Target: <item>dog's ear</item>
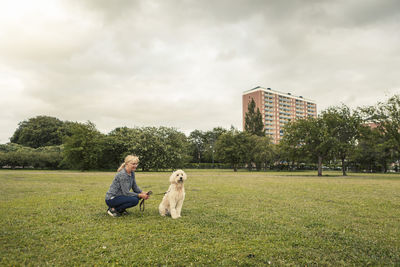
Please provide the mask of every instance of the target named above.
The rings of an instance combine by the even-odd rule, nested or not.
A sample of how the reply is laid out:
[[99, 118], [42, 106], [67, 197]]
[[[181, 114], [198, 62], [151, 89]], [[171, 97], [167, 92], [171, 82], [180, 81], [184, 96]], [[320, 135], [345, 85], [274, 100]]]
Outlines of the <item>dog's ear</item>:
[[175, 181], [175, 172], [172, 172], [172, 173], [169, 179], [170, 183], [174, 183]]

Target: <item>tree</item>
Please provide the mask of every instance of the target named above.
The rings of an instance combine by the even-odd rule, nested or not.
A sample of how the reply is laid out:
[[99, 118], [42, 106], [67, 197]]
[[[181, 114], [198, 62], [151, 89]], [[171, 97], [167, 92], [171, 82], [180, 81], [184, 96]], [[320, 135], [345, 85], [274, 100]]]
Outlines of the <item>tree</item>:
[[245, 115], [245, 131], [258, 136], [265, 136], [265, 132], [261, 113], [260, 112], [259, 108], [257, 108], [257, 112], [255, 109], [256, 105], [254, 100], [253, 97], [251, 101], [248, 105], [248, 110]]
[[162, 169], [170, 169], [183, 168], [184, 165], [188, 160], [187, 150], [188, 144], [186, 136], [175, 129], [166, 127], [146, 127], [142, 128], [128, 129], [126, 132], [130, 139], [125, 141], [127, 145], [127, 154], [136, 154], [140, 159], [140, 166], [144, 172], [153, 169], [157, 170]]
[[335, 154], [341, 159], [343, 176], [346, 176], [346, 160], [350, 153], [355, 149], [357, 140], [359, 135], [359, 130], [362, 121], [360, 117], [357, 112], [353, 112], [345, 105], [338, 107], [333, 107], [329, 108], [322, 113], [322, 118], [326, 124], [328, 128], [329, 133], [332, 138], [334, 154]]
[[205, 135], [202, 131], [198, 130], [195, 130], [190, 133], [189, 138], [189, 142], [191, 143], [193, 160], [195, 160], [199, 165], [202, 161], [203, 153], [205, 152], [207, 143], [206, 145]]
[[240, 163], [248, 162], [250, 157], [251, 149], [250, 151], [251, 142], [249, 142], [250, 134], [246, 132], [241, 132], [233, 128], [231, 130], [225, 133], [220, 136], [216, 143], [216, 155], [218, 159], [222, 162], [231, 164], [235, 172], [238, 170]]
[[278, 154], [278, 160], [282, 163], [287, 162], [289, 168], [294, 169], [295, 165], [300, 166], [300, 163], [304, 163], [312, 161], [310, 158], [310, 154], [306, 151], [305, 151], [304, 147], [299, 145], [299, 139], [298, 135], [291, 130], [291, 132], [285, 134], [283, 138], [280, 143], [276, 145], [276, 151]]
[[101, 158], [102, 152], [101, 139], [103, 136], [96, 128], [94, 124], [89, 121], [85, 124], [75, 124], [73, 128], [71, 129], [72, 135], [65, 138], [65, 142], [64, 144], [65, 148], [64, 153], [65, 157], [64, 160], [72, 167], [77, 168], [81, 170], [86, 170], [99, 168], [99, 159]]
[[6, 153], [0, 150], [0, 168], [6, 165], [7, 160], [7, 156]]
[[42, 147], [35, 149], [29, 147], [23, 146], [14, 143], [10, 143], [5, 145], [0, 145], [0, 154], [1, 158], [0, 163], [0, 167], [5, 166], [10, 166], [11, 168], [20, 167], [24, 168], [27, 167], [42, 168], [55, 169], [59, 168], [60, 164], [62, 160], [62, 146], [56, 146]]
[[63, 146], [50, 146], [46, 147], [41, 147], [36, 149], [33, 154], [34, 154], [33, 162], [32, 166], [36, 168], [59, 169], [58, 168], [62, 167], [61, 163], [63, 159]]
[[309, 118], [293, 121], [288, 123], [285, 127], [285, 133], [281, 142], [285, 142], [288, 148], [299, 150], [302, 155], [310, 155], [310, 157], [317, 161], [318, 167], [318, 176], [322, 176], [322, 164], [325, 159], [330, 156], [332, 148], [334, 143], [329, 131], [328, 127], [325, 121], [320, 117], [316, 118], [308, 117]]
[[357, 145], [354, 150], [351, 154], [352, 159], [357, 168], [366, 171], [371, 172], [375, 172], [379, 171], [386, 172], [388, 163], [394, 159], [393, 151], [392, 146], [388, 139], [388, 137], [384, 134], [377, 128], [372, 128], [368, 126], [361, 126], [360, 129], [360, 136]]
[[126, 144], [127, 149], [124, 156], [131, 154], [138, 156], [140, 160], [140, 164], [139, 167], [144, 171], [148, 171], [153, 168], [156, 169], [160, 168], [161, 164], [163, 160], [163, 153], [162, 142], [159, 137], [155, 133], [158, 129], [154, 127], [146, 127], [142, 128], [138, 128], [128, 129], [124, 130], [125, 134], [119, 136], [120, 140]]
[[272, 143], [270, 137], [265, 136], [261, 136], [254, 135], [250, 136], [251, 144], [251, 150], [252, 162], [254, 162], [257, 170], [261, 170], [262, 167], [266, 170], [269, 163], [271, 163], [273, 159], [273, 152]]
[[400, 152], [400, 95], [395, 95], [388, 99], [386, 103], [379, 102], [376, 106], [369, 107], [361, 109], [366, 117], [367, 121], [374, 122], [377, 126], [380, 131], [386, 135], [392, 144], [395, 151]]
[[102, 139], [102, 144], [103, 150], [102, 148], [101, 166], [111, 169], [117, 169], [123, 161], [125, 156], [129, 154], [128, 152], [131, 147], [133, 142], [137, 138], [138, 134], [136, 129], [131, 129], [127, 127], [118, 127], [110, 132], [109, 134]]
[[203, 155], [203, 162], [213, 163], [212, 167], [213, 166], [214, 168], [215, 156], [215, 148], [216, 142], [218, 139], [222, 134], [227, 132], [227, 130], [222, 128], [223, 127], [216, 127], [209, 131], [204, 132], [205, 148]]
[[61, 145], [63, 136], [61, 130], [63, 126], [63, 122], [57, 118], [46, 116], [38, 116], [25, 121], [21, 122], [11, 138], [10, 139], [11, 142], [30, 147], [35, 148], [46, 146]]
[[261, 170], [263, 164], [265, 169], [268, 162], [272, 160], [271, 145], [271, 138], [264, 136], [259, 136], [251, 134], [247, 132], [242, 132], [232, 128], [231, 130], [221, 135], [216, 142], [217, 159], [225, 163], [230, 163], [236, 172], [240, 164], [246, 164], [248, 169], [251, 171], [255, 166], [257, 170]]
[[190, 144], [190, 153], [192, 157], [192, 162], [197, 162], [198, 164], [203, 163], [215, 163], [215, 145], [217, 140], [221, 135], [227, 131], [220, 127], [216, 127], [212, 129], [214, 130], [202, 132], [204, 131], [195, 130], [190, 133], [188, 140]]
[[386, 152], [387, 152], [393, 156], [397, 156], [397, 162], [399, 162], [400, 150], [400, 95], [394, 95], [387, 100], [387, 102], [380, 102], [375, 106], [366, 107], [361, 109], [366, 121], [374, 123], [378, 130], [382, 133], [384, 141], [382, 148], [384, 147]]
[[158, 132], [163, 141], [165, 148], [165, 160], [164, 167], [174, 169], [183, 168], [184, 164], [189, 161], [188, 149], [189, 145], [187, 138], [184, 134], [180, 132], [173, 128], [165, 127], [159, 127]]

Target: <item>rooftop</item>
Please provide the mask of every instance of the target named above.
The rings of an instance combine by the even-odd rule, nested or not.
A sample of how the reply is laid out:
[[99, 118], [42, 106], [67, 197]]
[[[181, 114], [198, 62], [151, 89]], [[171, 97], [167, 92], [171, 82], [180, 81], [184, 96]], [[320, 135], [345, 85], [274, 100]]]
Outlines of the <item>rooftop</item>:
[[290, 93], [285, 93], [275, 90], [274, 90], [270, 88], [264, 88], [260, 86], [258, 86], [249, 90], [247, 90], [243, 92], [243, 95], [257, 91], [261, 90], [261, 91], [274, 93], [280, 95], [288, 97], [292, 97], [293, 98], [302, 100], [316, 104], [317, 103], [313, 100], [304, 98], [303, 96], [297, 96], [293, 95]]

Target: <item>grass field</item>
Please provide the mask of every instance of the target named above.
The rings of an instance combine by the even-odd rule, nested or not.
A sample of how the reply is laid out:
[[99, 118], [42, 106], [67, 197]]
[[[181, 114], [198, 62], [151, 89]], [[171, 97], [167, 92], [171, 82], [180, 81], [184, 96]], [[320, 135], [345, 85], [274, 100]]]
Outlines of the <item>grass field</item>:
[[[158, 206], [163, 195], [155, 195], [146, 202], [146, 210], [141, 213], [137, 207], [130, 209], [132, 214], [114, 219], [106, 214], [104, 196], [115, 174], [102, 172], [24, 171], [1, 170], [0, 175], [1, 199], [0, 203], [1, 219], [0, 246], [1, 266], [21, 265], [52, 266], [86, 265], [96, 266], [113, 265], [131, 266], [142, 265], [179, 266], [198, 265], [247, 266], [314, 265], [400, 265], [400, 174], [351, 174], [343, 179], [339, 173], [325, 172], [326, 176], [318, 178], [315, 172], [277, 172], [187, 171], [186, 196], [181, 218], [177, 220], [158, 216]], [[169, 172], [149, 173], [138, 172], [136, 176], [139, 186], [144, 190], [152, 190], [155, 194], [164, 192], [168, 187]]]

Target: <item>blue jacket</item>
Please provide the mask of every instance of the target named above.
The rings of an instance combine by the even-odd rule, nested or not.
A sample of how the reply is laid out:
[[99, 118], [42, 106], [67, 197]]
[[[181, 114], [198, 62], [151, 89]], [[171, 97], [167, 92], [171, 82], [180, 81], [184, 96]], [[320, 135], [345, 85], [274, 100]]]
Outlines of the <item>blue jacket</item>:
[[[106, 192], [105, 200], [109, 200], [114, 198], [114, 197], [123, 195], [124, 196], [134, 196], [138, 197], [138, 194], [142, 192], [142, 190], [137, 186], [135, 178], [135, 173], [131, 171], [131, 175], [129, 176], [124, 167], [123, 169], [116, 174], [112, 183], [107, 193]], [[133, 192], [130, 192], [131, 188]]]

